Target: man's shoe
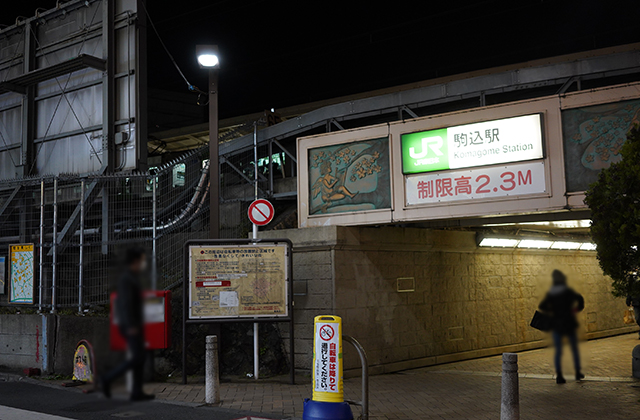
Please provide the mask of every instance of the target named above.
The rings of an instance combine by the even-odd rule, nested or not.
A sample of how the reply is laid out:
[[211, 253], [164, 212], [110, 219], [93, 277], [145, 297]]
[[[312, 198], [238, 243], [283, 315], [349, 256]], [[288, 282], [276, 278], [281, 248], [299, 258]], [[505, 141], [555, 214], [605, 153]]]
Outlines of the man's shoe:
[[100, 382], [101, 386], [101, 389], [106, 398], [111, 398], [111, 393], [110, 384], [106, 381], [103, 378]]
[[558, 375], [556, 379], [556, 383], [559, 384], [565, 384], [566, 382], [565, 378], [561, 375]]
[[585, 375], [580, 372], [577, 372], [575, 376], [577, 381], [580, 381], [585, 378]]
[[142, 393], [140, 394], [132, 395], [130, 399], [132, 401], [146, 401], [153, 400], [155, 397], [156, 396], [152, 394], [148, 394]]

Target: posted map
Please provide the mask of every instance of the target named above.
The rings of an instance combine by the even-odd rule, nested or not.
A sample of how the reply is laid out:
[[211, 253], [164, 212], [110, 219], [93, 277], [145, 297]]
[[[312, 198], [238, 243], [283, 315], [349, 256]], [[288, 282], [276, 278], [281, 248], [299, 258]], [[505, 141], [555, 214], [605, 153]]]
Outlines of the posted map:
[[34, 287], [34, 244], [10, 245], [10, 303], [28, 304], [33, 303]]
[[189, 318], [244, 317], [270, 317], [287, 316], [287, 268], [286, 247], [282, 245], [234, 245], [194, 246], [190, 247], [190, 271]]

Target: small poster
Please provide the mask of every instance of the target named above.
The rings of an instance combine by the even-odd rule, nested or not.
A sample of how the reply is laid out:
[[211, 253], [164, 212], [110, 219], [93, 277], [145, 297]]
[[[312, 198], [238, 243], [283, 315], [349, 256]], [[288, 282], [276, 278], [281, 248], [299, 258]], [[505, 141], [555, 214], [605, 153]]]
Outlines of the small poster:
[[30, 304], [34, 303], [34, 244], [19, 244], [17, 245], [10, 245], [10, 264], [9, 287], [9, 302], [19, 304]]
[[5, 294], [5, 282], [6, 284], [5, 277], [5, 257], [0, 257], [0, 294]]

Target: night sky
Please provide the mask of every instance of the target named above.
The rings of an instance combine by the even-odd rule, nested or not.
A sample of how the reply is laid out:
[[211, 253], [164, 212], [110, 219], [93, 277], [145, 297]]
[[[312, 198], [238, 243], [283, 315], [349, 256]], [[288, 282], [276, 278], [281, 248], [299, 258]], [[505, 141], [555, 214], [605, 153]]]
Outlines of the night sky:
[[[298, 104], [469, 71], [541, 58], [640, 41], [640, 0], [585, 1], [495, 0], [468, 2], [455, 1], [319, 2], [304, 1], [178, 0], [146, 0], [149, 12], [165, 42], [190, 81], [197, 86], [206, 86], [206, 72], [199, 69], [195, 60], [195, 45], [199, 43], [218, 43], [221, 49], [220, 100], [222, 118]], [[186, 86], [160, 46], [154, 33], [149, 30], [150, 85], [162, 89], [186, 91]], [[55, 6], [56, 0], [4, 1], [0, 22], [9, 25], [18, 15], [33, 16], [37, 6], [48, 9]]]

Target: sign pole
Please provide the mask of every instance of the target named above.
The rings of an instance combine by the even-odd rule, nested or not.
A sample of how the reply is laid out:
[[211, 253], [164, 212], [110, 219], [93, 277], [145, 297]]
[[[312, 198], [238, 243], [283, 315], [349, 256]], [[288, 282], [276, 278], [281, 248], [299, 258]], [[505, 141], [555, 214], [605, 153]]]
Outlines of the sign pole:
[[[257, 322], [253, 324], [253, 336], [254, 370], [254, 379], [259, 380], [259, 325]], [[254, 201], [258, 199], [258, 160], [257, 137], [257, 121], [254, 121], [254, 131], [253, 135], [254, 147]], [[258, 225], [253, 222], [252, 233], [252, 239], [258, 239]]]

